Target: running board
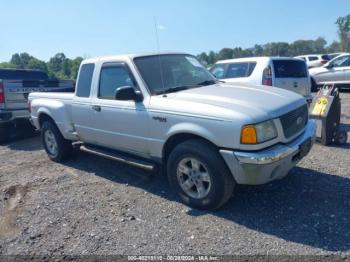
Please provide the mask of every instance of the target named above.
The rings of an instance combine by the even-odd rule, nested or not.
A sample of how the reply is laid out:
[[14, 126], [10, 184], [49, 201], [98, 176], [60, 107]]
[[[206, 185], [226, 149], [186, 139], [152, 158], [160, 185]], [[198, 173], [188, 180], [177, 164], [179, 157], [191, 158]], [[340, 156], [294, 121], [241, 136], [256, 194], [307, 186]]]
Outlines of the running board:
[[83, 145], [79, 147], [81, 151], [92, 154], [109, 159], [127, 164], [133, 166], [147, 170], [151, 171], [154, 170], [155, 165], [144, 160], [127, 156], [121, 153], [113, 152], [99, 148], [92, 147], [92, 146]]

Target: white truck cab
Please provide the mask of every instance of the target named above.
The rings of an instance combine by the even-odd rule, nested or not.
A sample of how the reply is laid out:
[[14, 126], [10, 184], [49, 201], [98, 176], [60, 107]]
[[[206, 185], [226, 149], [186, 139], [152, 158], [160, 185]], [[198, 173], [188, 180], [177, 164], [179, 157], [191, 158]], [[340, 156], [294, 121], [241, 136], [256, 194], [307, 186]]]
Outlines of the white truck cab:
[[62, 161], [70, 155], [73, 143], [83, 151], [150, 170], [162, 164], [165, 168], [171, 185], [185, 204], [200, 209], [215, 209], [224, 204], [232, 195], [235, 184], [262, 184], [285, 176], [309, 151], [314, 141], [315, 124], [308, 119], [308, 109], [304, 98], [298, 94], [272, 87], [262, 87], [249, 84], [241, 84], [231, 85], [220, 83], [202, 66], [194, 56], [180, 53], [164, 53], [162, 54], [147, 54], [125, 55], [87, 59], [81, 64], [75, 93], [68, 94], [52, 93], [31, 93], [29, 97], [31, 108], [31, 119], [36, 128], [41, 130], [44, 147], [49, 157], [55, 161]]

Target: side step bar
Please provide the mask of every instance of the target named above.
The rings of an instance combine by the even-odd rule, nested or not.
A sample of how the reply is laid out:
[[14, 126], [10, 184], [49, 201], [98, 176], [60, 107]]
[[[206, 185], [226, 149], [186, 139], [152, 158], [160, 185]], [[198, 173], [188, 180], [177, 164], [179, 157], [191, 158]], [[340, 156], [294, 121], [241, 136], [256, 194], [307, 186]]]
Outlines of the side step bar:
[[92, 154], [109, 159], [127, 164], [133, 166], [147, 170], [151, 171], [154, 170], [155, 165], [144, 160], [139, 159], [124, 155], [125, 154], [119, 154], [116, 152], [110, 152], [109, 150], [105, 150], [100, 148], [96, 148], [91, 146], [86, 145], [82, 145], [79, 150]]

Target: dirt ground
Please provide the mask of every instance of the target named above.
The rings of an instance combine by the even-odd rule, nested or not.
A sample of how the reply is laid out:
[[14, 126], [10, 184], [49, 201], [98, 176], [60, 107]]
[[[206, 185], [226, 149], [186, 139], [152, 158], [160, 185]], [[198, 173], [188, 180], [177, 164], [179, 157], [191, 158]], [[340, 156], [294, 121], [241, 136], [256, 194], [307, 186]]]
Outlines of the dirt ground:
[[[191, 254], [242, 254], [277, 254], [302, 255], [339, 254], [348, 259], [350, 254], [350, 144], [341, 147], [331, 146], [327, 147], [316, 144], [309, 155], [284, 179], [262, 186], [237, 186], [234, 196], [221, 210], [210, 212], [193, 210], [182, 204], [169, 187], [166, 178], [157, 173], [147, 172], [80, 152], [76, 152], [71, 160], [63, 164], [54, 163], [49, 160], [42, 148], [39, 136], [32, 136], [13, 140], [0, 146], [0, 255], [25, 255], [136, 254], [143, 255], [174, 254], [178, 255]], [[350, 92], [342, 93], [343, 112], [342, 116], [343, 128], [350, 130]]]

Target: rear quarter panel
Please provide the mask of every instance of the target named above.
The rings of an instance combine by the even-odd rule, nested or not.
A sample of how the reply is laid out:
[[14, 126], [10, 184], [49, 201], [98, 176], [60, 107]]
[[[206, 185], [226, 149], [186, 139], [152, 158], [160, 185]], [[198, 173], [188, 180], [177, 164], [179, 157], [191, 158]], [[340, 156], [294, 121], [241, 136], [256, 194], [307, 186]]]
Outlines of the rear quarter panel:
[[36, 128], [40, 129], [39, 122], [40, 117], [45, 114], [54, 120], [54, 121], [64, 137], [67, 139], [73, 139], [76, 137], [71, 134], [74, 129], [72, 122], [72, 113], [71, 100], [63, 100], [41, 97], [30, 97], [31, 105], [31, 116], [34, 124]]

